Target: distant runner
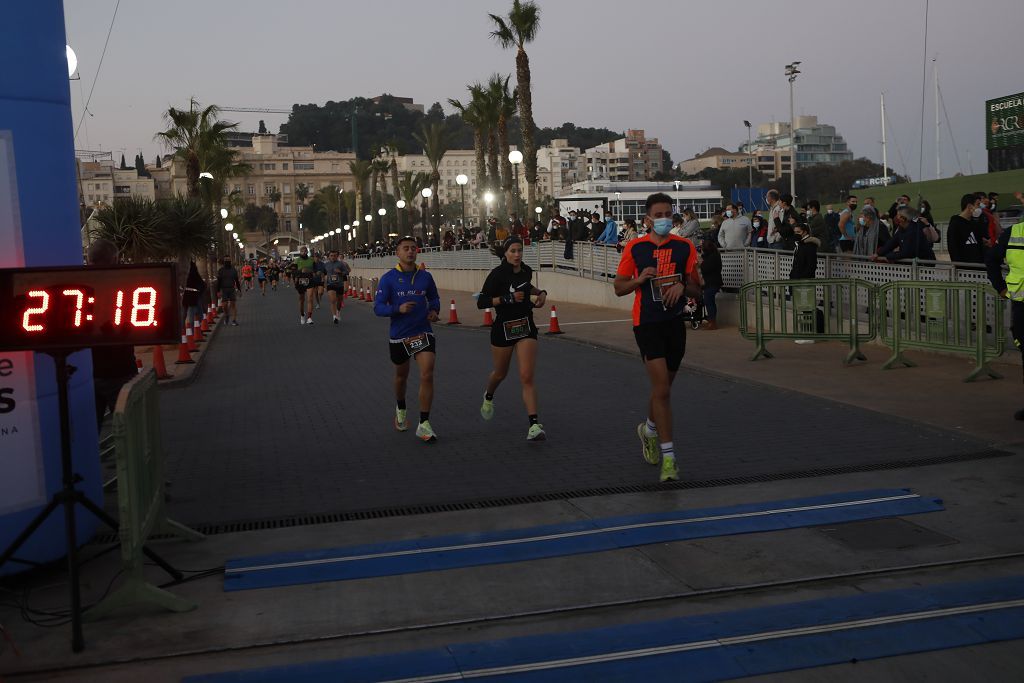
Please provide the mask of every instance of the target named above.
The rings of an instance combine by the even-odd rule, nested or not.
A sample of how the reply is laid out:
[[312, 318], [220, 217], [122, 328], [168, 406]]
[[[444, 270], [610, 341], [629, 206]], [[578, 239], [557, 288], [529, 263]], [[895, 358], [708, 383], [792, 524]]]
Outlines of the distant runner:
[[315, 288], [313, 276], [314, 260], [309, 257], [307, 248], [302, 246], [299, 256], [291, 264], [295, 267], [294, 278], [294, 284], [299, 297], [300, 324], [313, 325], [313, 292]]
[[416, 267], [417, 244], [414, 238], [409, 236], [400, 238], [396, 246], [398, 265], [381, 277], [374, 301], [374, 314], [383, 317], [390, 317], [389, 346], [391, 360], [395, 367], [394, 387], [396, 400], [394, 424], [398, 431], [407, 431], [406, 391], [411, 359], [415, 358], [420, 373], [419, 396], [420, 419], [415, 435], [428, 444], [438, 440], [429, 422], [429, 417], [433, 396], [433, 373], [435, 364], [436, 342], [430, 323], [438, 321], [440, 306], [439, 294], [430, 272]]
[[247, 291], [252, 289], [253, 267], [249, 263], [245, 263], [242, 268], [242, 277], [245, 283], [245, 288]]
[[216, 284], [224, 305], [225, 321], [237, 327], [237, 300], [238, 292], [241, 288], [237, 270], [233, 267], [230, 257], [224, 257], [222, 266], [218, 271], [216, 278]]
[[338, 251], [330, 251], [328, 260], [324, 264], [326, 274], [325, 278], [327, 294], [334, 324], [339, 324], [341, 298], [344, 294], [345, 283], [348, 279], [350, 268], [339, 256]]

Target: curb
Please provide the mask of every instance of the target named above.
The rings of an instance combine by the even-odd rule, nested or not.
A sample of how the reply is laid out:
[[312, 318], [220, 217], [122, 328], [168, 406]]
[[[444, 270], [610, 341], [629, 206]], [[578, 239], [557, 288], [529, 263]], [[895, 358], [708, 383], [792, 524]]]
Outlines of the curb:
[[158, 381], [158, 389], [178, 389], [187, 387], [195, 380], [200, 373], [204, 364], [204, 360], [209, 352], [209, 345], [214, 340], [220, 329], [225, 324], [218, 320], [208, 335], [204, 343], [206, 344], [195, 359], [195, 364], [189, 375], [179, 378], [176, 375], [169, 379]]

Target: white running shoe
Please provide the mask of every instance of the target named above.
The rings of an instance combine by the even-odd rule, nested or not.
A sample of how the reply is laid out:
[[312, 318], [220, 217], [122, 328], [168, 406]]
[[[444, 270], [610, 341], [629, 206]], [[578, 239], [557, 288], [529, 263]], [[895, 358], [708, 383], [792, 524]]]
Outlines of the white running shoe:
[[311, 317], [307, 317], [306, 322], [307, 325], [311, 325], [314, 324], [313, 320]]

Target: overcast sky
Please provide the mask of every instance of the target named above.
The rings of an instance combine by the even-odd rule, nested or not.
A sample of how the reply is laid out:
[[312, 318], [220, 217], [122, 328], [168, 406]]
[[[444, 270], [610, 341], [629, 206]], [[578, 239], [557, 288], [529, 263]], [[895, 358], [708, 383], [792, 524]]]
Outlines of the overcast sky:
[[[540, 0], [542, 28], [530, 47], [535, 121], [541, 127], [572, 121], [578, 125], [644, 129], [680, 161], [713, 145], [734, 149], [747, 138], [743, 119], [757, 123], [789, 119], [789, 92], [783, 66], [793, 60], [803, 61], [796, 85], [796, 110], [836, 126], [855, 154], [881, 161], [879, 93], [884, 91], [890, 124], [889, 163], [898, 171], [918, 176], [925, 0], [810, 1]], [[514, 52], [500, 49], [490, 38], [487, 12], [506, 13], [512, 0], [349, 1], [345, 0], [174, 0], [128, 0], [121, 3], [87, 116], [75, 147], [126, 152], [129, 162], [140, 148], [150, 163], [159, 148], [152, 138], [168, 105], [186, 107], [189, 97], [225, 106], [287, 108], [291, 105], [389, 93], [425, 104], [465, 96], [465, 85], [495, 72], [514, 73]], [[930, 60], [936, 57], [950, 128], [942, 116], [940, 149], [943, 177], [958, 171], [952, 141], [957, 146], [963, 171], [985, 171], [984, 100], [1024, 90], [1019, 56], [1020, 0], [979, 0], [968, 5], [952, 0], [930, 0], [923, 178], [935, 178], [934, 99]], [[78, 55], [82, 80], [71, 83], [76, 126], [93, 83], [116, 0], [65, 0], [67, 36]], [[275, 132], [286, 115], [231, 114], [244, 130], [254, 130], [260, 117]]]

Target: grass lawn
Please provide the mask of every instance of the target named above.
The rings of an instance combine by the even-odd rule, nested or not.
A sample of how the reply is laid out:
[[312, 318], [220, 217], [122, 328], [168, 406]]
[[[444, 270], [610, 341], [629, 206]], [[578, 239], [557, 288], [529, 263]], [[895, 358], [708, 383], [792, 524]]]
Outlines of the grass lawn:
[[[979, 191], [1000, 193], [999, 205], [1003, 207], [1018, 203], [1013, 196], [1014, 191], [1024, 191], [1024, 169], [1009, 171], [947, 178], [936, 180], [873, 188], [865, 188], [853, 191], [859, 198], [859, 204], [863, 207], [863, 199], [870, 196], [875, 198], [877, 207], [885, 212], [900, 194], [908, 194], [911, 198], [911, 205], [916, 208], [918, 193], [931, 204], [933, 217], [938, 222], [946, 223], [952, 215], [960, 212], [960, 199], [964, 194]], [[841, 203], [832, 204], [837, 210], [842, 207]]]

